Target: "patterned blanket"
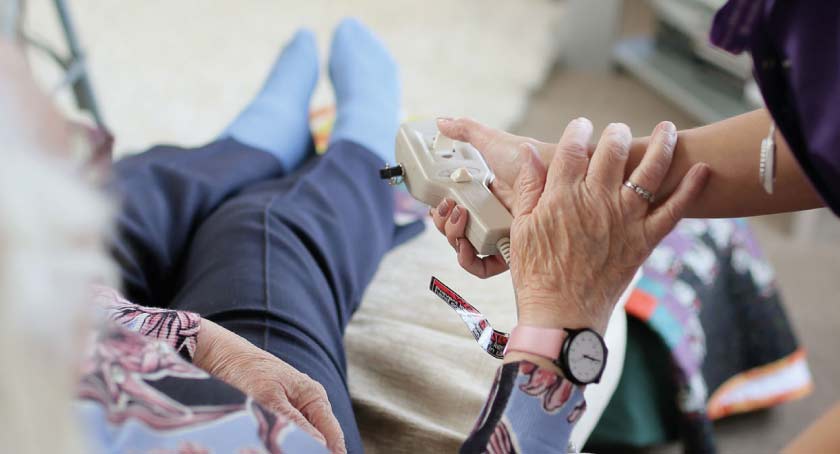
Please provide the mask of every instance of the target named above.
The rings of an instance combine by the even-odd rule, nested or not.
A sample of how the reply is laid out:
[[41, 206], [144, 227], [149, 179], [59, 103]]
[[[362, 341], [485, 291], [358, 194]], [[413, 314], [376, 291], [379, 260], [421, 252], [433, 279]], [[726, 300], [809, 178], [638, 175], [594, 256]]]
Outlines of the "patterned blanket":
[[813, 387], [804, 352], [798, 345], [782, 306], [772, 267], [763, 257], [745, 220], [718, 219], [714, 220], [685, 220], [659, 245], [643, 267], [643, 276], [625, 307], [628, 314], [645, 322], [659, 337], [671, 353], [677, 394], [674, 398], [683, 417], [680, 432], [689, 451], [707, 452], [714, 449], [709, 420], [764, 408], [808, 394]]

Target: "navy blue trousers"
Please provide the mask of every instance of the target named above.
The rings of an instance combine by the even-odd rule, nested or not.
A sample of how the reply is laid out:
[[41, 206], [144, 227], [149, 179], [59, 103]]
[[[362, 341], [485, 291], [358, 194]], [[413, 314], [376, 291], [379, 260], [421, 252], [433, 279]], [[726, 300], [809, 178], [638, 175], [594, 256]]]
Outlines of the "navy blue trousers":
[[278, 161], [269, 153], [226, 139], [195, 149], [161, 146], [117, 162], [110, 188], [122, 202], [112, 251], [121, 267], [125, 295], [135, 303], [197, 312], [282, 359], [325, 386], [335, 415], [342, 426], [350, 453], [363, 451], [348, 392], [343, 334], [385, 252], [419, 231], [418, 225], [400, 229], [393, 222], [394, 201], [390, 187], [378, 178], [379, 158], [353, 142], [334, 143], [324, 156], [310, 158], [300, 169], [285, 175]]

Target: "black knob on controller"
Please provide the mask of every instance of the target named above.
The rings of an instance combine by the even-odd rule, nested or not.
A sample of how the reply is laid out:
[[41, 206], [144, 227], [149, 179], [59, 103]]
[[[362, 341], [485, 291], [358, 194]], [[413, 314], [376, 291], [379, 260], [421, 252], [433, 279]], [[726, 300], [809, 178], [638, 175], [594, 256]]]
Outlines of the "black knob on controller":
[[380, 169], [379, 174], [381, 179], [386, 180], [390, 179], [404, 176], [404, 169], [399, 165], [392, 167], [387, 165], [382, 169]]

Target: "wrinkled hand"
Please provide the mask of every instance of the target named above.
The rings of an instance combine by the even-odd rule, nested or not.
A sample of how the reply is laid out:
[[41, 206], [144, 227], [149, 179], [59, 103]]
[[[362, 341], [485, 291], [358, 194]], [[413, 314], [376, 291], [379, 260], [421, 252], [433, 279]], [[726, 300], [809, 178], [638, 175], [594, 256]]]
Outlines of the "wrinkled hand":
[[[520, 156], [520, 170], [514, 184], [513, 221], [511, 232], [511, 273], [517, 295], [519, 323], [534, 326], [573, 328], [589, 327], [603, 333], [614, 305], [639, 267], [665, 235], [670, 232], [705, 186], [709, 173], [708, 165], [698, 163], [687, 173], [674, 193], [655, 207], [623, 184], [632, 135], [625, 124], [611, 124], [605, 129], [590, 160], [587, 147], [594, 129], [589, 121], [581, 118], [571, 122], [563, 134], [548, 168], [530, 144], [522, 145]], [[656, 127], [641, 163], [628, 180], [656, 194], [669, 169], [676, 140], [676, 131], [673, 124], [664, 121]]]
[[[441, 133], [455, 140], [469, 143], [480, 151], [495, 176], [490, 188], [493, 193], [510, 212], [514, 199], [514, 184], [520, 168], [519, 160], [521, 145], [525, 143], [533, 145], [543, 160], [548, 161], [553, 156], [556, 145], [494, 129], [467, 118], [454, 119], [441, 118], [436, 122]], [[468, 218], [468, 213], [463, 208], [455, 207], [453, 200], [445, 200], [437, 207], [432, 209], [430, 213], [437, 229], [446, 236], [451, 246], [457, 250], [459, 264], [467, 271], [481, 278], [491, 277], [507, 270], [508, 266], [500, 256], [479, 257], [475, 249], [464, 236], [464, 231]]]
[[347, 453], [342, 430], [332, 411], [331, 406], [323, 386], [278, 358], [256, 347], [245, 339], [206, 319], [202, 319], [194, 360], [195, 365], [249, 395], [266, 408], [286, 416], [303, 430], [327, 445], [333, 453]]

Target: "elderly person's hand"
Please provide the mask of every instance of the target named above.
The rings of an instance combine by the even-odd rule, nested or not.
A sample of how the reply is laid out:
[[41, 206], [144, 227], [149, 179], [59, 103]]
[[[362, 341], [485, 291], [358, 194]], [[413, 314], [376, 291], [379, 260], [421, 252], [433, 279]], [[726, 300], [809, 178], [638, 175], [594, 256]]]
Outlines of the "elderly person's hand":
[[[710, 172], [706, 164], [697, 164], [688, 172], [675, 192], [655, 206], [635, 191], [623, 185], [626, 166], [632, 137], [626, 124], [612, 124], [606, 128], [590, 159], [588, 146], [592, 133], [592, 125], [586, 118], [571, 121], [564, 133], [547, 168], [536, 148], [529, 142], [520, 145], [511, 208], [514, 219], [511, 230], [511, 273], [516, 290], [520, 324], [536, 326], [572, 328], [588, 327], [603, 333], [613, 307], [639, 267], [658, 243], [678, 223], [689, 204], [701, 193]], [[652, 193], [656, 193], [669, 169], [676, 140], [674, 124], [663, 122], [655, 128], [649, 146], [641, 163], [628, 180]], [[459, 220], [447, 233], [458, 234], [463, 221]]]
[[206, 319], [202, 319], [194, 359], [195, 365], [249, 395], [265, 407], [286, 416], [305, 431], [325, 444], [333, 453], [346, 453], [343, 432], [332, 411], [331, 406], [323, 386], [285, 362], [255, 346], [245, 339]]

